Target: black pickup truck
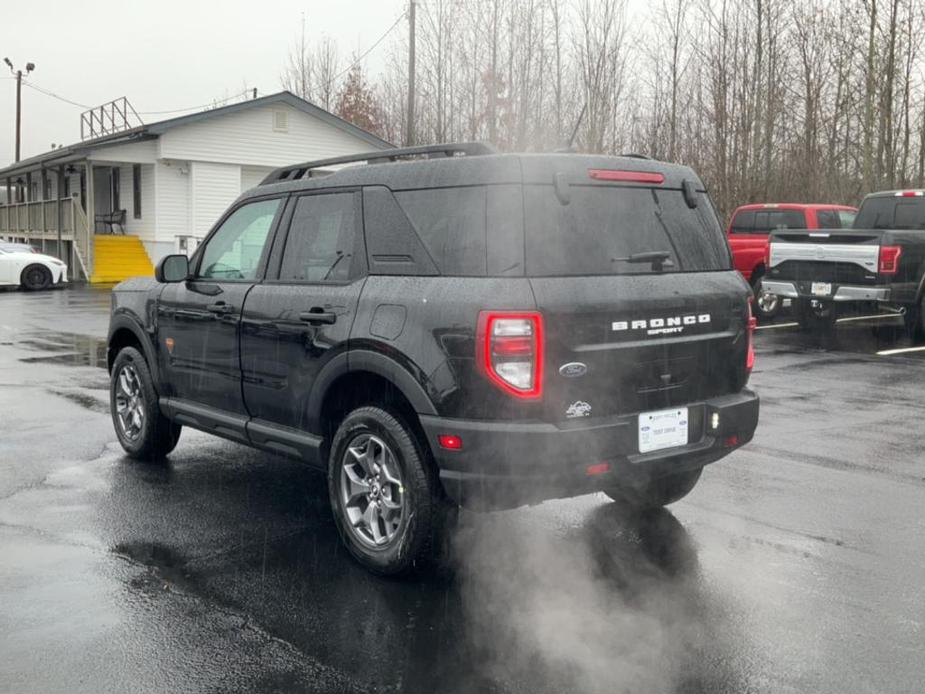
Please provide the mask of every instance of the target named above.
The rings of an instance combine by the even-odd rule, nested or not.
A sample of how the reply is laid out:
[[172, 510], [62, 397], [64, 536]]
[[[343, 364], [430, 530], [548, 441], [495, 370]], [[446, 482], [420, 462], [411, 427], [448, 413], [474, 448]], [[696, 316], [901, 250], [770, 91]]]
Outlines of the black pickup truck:
[[704, 467], [749, 442], [758, 423], [758, 397], [746, 387], [753, 364], [750, 288], [733, 266], [725, 239], [703, 184], [690, 168], [639, 159], [568, 154], [502, 155], [474, 142], [393, 150], [298, 164], [274, 172], [233, 204], [193, 255], [162, 258], [154, 279], [136, 278], [114, 288], [109, 342], [112, 414], [118, 439], [131, 458], [163, 458], [177, 445], [181, 427], [191, 427], [277, 454], [295, 457], [326, 472], [336, 525], [353, 556], [375, 572], [396, 573], [409, 567], [428, 548], [457, 505], [505, 507], [601, 490], [620, 501], [648, 505], [670, 504], [693, 489]]
[[925, 284], [925, 190], [902, 190], [873, 193], [864, 199], [851, 230], [780, 230], [772, 234], [766, 265], [768, 269], [762, 287], [780, 296], [792, 298], [797, 319], [806, 329], [822, 327], [835, 321], [839, 304], [862, 303], [899, 310], [903, 314], [908, 330], [917, 338], [923, 337], [923, 288]]

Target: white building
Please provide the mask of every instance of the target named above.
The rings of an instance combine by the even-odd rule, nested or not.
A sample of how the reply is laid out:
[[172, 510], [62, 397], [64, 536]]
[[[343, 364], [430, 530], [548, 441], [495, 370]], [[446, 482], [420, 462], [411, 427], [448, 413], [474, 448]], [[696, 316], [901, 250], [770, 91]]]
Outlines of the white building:
[[[195, 246], [227, 207], [243, 191], [258, 184], [274, 168], [303, 161], [389, 148], [391, 144], [286, 91], [272, 95], [128, 129], [50, 151], [0, 170], [0, 184], [11, 203], [0, 205], [0, 237], [26, 240], [68, 261], [74, 275], [106, 283], [151, 271], [151, 265], [168, 253]], [[124, 216], [124, 237], [115, 221]]]

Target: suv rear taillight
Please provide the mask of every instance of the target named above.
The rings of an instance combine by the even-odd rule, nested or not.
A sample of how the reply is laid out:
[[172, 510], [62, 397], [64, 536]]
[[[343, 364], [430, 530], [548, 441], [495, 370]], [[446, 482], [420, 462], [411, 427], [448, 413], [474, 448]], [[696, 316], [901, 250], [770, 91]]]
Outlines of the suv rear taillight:
[[746, 371], [750, 374], [754, 367], [755, 362], [754, 341], [754, 336], [757, 326], [757, 320], [754, 316], [752, 310], [752, 300], [750, 297], [748, 302], [747, 325], [747, 343], [746, 366]]
[[879, 254], [879, 273], [886, 275], [893, 275], [897, 274], [899, 267], [899, 262], [902, 250], [901, 246], [881, 246]]
[[537, 312], [499, 311], [483, 311], [479, 313], [477, 339], [477, 360], [480, 368], [493, 383], [509, 394], [525, 399], [539, 399], [542, 395], [543, 359], [543, 316]]

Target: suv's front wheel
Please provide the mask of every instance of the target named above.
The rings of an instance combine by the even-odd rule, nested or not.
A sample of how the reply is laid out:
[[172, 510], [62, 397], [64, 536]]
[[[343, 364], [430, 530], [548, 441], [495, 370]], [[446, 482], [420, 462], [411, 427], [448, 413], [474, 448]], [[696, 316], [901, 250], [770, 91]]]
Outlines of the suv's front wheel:
[[425, 459], [426, 454], [409, 427], [394, 415], [378, 407], [368, 406], [354, 410], [340, 424], [331, 444], [328, 476], [330, 500], [339, 534], [351, 554], [368, 569], [381, 574], [398, 574], [409, 570], [417, 560], [429, 553], [439, 539], [449, 508], [432, 468]]
[[111, 371], [110, 398], [113, 423], [119, 442], [129, 456], [136, 459], [149, 460], [161, 459], [174, 449], [179, 439], [181, 427], [170, 421], [161, 413], [151, 373], [141, 352], [133, 347], [125, 347], [117, 355]]

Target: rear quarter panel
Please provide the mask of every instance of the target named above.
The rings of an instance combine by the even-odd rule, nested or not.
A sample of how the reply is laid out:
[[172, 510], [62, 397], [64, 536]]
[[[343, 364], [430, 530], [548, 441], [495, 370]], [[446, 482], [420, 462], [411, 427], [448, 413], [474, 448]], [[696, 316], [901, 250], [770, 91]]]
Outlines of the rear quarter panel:
[[354, 356], [368, 350], [383, 355], [397, 368], [411, 375], [432, 402], [438, 415], [446, 417], [507, 419], [530, 418], [532, 405], [516, 402], [489, 383], [477, 368], [475, 335], [480, 310], [533, 310], [536, 304], [528, 282], [523, 278], [370, 276], [363, 290], [350, 340], [351, 370]]

